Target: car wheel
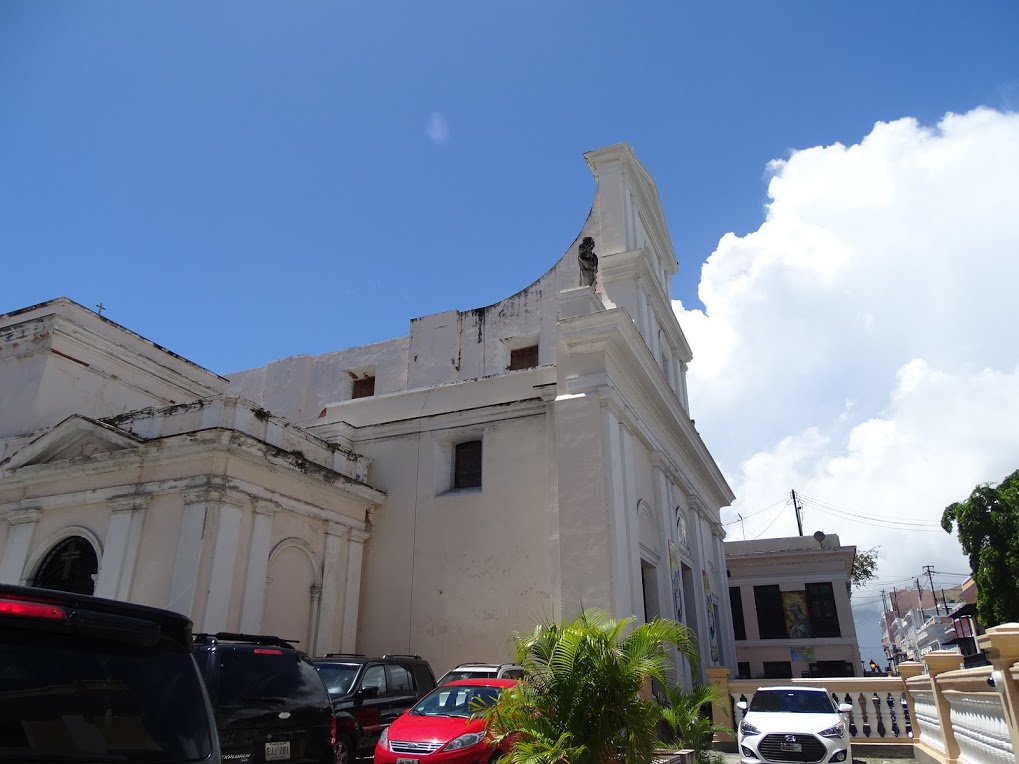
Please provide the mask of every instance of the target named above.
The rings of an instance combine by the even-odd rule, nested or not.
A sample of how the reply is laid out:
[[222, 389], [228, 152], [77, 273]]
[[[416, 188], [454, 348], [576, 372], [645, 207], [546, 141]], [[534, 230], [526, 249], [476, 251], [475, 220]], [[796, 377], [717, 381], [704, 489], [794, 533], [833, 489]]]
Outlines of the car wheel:
[[355, 764], [356, 758], [356, 750], [351, 739], [348, 736], [342, 735], [337, 736], [337, 750], [335, 760], [336, 764]]

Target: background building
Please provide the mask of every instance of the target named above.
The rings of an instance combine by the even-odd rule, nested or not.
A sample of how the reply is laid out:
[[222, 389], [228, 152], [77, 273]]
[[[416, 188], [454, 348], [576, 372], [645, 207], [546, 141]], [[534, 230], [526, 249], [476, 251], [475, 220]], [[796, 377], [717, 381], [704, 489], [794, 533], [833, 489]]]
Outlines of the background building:
[[725, 542], [729, 592], [734, 625], [738, 675], [742, 678], [776, 678], [812, 676], [857, 676], [861, 674], [860, 655], [850, 602], [852, 567], [856, 546], [841, 546], [837, 535], [819, 533], [812, 537], [792, 537]]

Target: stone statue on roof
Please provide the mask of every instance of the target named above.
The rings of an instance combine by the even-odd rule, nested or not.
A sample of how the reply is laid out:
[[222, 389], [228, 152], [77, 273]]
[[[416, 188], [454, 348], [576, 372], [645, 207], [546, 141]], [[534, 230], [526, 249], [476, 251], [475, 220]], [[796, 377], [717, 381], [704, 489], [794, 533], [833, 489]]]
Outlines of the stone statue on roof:
[[578, 261], [580, 269], [580, 286], [594, 286], [596, 278], [598, 266], [598, 258], [594, 251], [595, 243], [593, 237], [587, 236], [582, 241], [579, 246]]

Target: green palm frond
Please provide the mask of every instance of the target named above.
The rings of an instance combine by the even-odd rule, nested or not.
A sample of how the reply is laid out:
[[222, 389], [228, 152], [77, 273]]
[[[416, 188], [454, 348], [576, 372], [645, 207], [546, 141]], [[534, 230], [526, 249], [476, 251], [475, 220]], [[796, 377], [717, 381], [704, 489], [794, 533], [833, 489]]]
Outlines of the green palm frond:
[[532, 632], [516, 636], [518, 662], [527, 669], [527, 681], [502, 694], [498, 702], [485, 713], [487, 726], [500, 742], [510, 740], [509, 764], [649, 764], [657, 743], [657, 727], [663, 716], [661, 706], [640, 696], [641, 689], [651, 677], [664, 683], [671, 670], [670, 645], [696, 666], [696, 651], [692, 634], [684, 625], [662, 619], [636, 626], [634, 617], [617, 619], [600, 610], [588, 609], [569, 622], [540, 624]]

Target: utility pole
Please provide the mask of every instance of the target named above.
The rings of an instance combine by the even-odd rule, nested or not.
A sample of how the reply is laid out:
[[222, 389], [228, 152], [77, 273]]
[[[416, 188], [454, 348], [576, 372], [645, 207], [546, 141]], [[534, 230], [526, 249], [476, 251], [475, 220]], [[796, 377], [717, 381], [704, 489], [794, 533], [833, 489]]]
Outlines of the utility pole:
[[742, 534], [743, 540], [744, 541], [746, 540], [745, 535], [745, 530], [744, 519], [741, 514], [738, 513], [738, 517], [741, 523]]
[[921, 615], [921, 620], [925, 622], [926, 617], [922, 602], [922, 590], [919, 577], [918, 576], [915, 580], [918, 593], [918, 605]]
[[791, 492], [791, 496], [795, 512], [799, 536], [804, 536], [801, 516], [801, 509], [794, 489]]
[[[933, 575], [933, 566], [929, 565], [924, 565], [924, 571], [928, 576], [934, 601], [936, 611], [936, 615], [940, 615], [940, 610], [933, 582], [932, 573]], [[947, 613], [947, 606], [946, 608], [946, 615]]]

